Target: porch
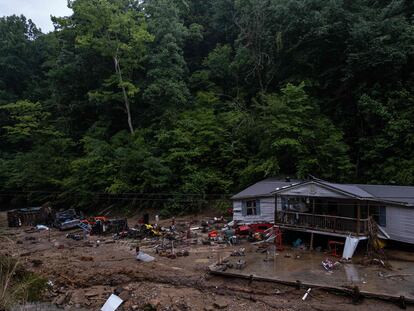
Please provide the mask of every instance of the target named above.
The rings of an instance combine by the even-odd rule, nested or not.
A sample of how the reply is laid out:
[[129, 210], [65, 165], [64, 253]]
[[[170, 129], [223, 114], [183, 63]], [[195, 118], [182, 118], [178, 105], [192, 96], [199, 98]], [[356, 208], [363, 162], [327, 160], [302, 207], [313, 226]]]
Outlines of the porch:
[[337, 234], [362, 236], [366, 236], [368, 233], [368, 218], [362, 219], [346, 217], [327, 215], [316, 214], [287, 211], [277, 211], [276, 224], [287, 229], [306, 231], [306, 230], [327, 232]]
[[351, 235], [359, 237], [363, 237], [369, 235], [369, 221], [371, 217], [381, 226], [385, 226], [386, 219], [385, 208], [382, 202], [377, 201], [368, 193], [361, 190], [353, 185], [344, 185], [312, 181], [306, 182], [275, 190], [275, 224], [287, 229], [344, 236]]

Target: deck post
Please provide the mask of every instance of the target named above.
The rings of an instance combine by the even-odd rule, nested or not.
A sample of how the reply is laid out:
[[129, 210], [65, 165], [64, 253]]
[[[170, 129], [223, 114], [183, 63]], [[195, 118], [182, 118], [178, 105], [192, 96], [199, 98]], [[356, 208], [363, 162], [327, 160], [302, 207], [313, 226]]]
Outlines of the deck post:
[[312, 198], [312, 220], [314, 224], [315, 222], [315, 215], [314, 217], [315, 213], [315, 198]]
[[358, 201], [357, 208], [357, 231], [356, 235], [359, 236], [360, 234], [360, 221], [361, 215], [360, 204]]
[[312, 231], [311, 235], [310, 244], [310, 250], [313, 251], [314, 247], [313, 249], [314, 239], [314, 234]]
[[278, 201], [278, 196], [279, 195], [275, 194], [275, 205], [274, 214], [275, 212], [274, 217], [274, 224], [275, 226], [278, 222], [278, 213], [277, 209]]
[[[315, 211], [315, 198], [312, 198], [312, 220], [315, 225], [315, 215], [314, 217]], [[314, 238], [314, 234], [312, 231], [311, 235], [310, 246], [310, 250], [313, 250]]]

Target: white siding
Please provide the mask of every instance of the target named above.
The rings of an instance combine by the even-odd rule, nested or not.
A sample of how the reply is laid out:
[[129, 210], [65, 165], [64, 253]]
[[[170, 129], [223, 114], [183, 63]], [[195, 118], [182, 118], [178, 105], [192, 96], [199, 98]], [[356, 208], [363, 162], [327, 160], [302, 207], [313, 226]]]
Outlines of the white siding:
[[275, 201], [274, 197], [262, 197], [258, 198], [253, 198], [260, 201], [260, 215], [256, 215], [242, 216], [242, 200], [237, 200], [233, 201], [233, 220], [238, 221], [245, 224], [254, 223], [273, 223], [275, 216], [274, 211], [275, 205]]
[[386, 226], [382, 228], [388, 233], [392, 240], [404, 242], [414, 244], [414, 209], [410, 208], [398, 207], [394, 207], [386, 206]]

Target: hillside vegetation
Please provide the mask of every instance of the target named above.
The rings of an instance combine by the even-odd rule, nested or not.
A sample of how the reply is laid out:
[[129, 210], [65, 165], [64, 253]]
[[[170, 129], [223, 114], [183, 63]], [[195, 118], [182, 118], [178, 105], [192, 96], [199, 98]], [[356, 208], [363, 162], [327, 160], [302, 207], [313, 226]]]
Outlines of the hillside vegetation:
[[191, 203], [194, 197], [206, 199], [232, 193], [255, 181], [268, 176], [287, 176], [305, 178], [310, 174], [328, 180], [342, 182], [414, 184], [414, 3], [408, 0], [142, 0], [70, 0], [73, 16], [53, 18], [55, 31], [44, 35], [27, 16], [0, 17], [0, 181], [1, 199], [18, 205], [19, 196], [32, 202], [48, 196], [63, 204], [89, 207], [106, 195], [117, 195], [125, 201], [132, 192], [138, 203], [149, 198], [171, 210], [183, 208], [180, 199]]

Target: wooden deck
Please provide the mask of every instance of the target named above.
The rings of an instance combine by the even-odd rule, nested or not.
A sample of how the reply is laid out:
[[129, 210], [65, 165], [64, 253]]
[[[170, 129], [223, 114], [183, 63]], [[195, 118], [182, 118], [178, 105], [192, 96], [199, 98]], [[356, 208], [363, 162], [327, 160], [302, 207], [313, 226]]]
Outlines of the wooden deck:
[[281, 211], [277, 213], [276, 225], [277, 224], [287, 228], [298, 229], [306, 229], [310, 230], [346, 234], [350, 234], [360, 236], [368, 235], [368, 219], [360, 219], [344, 217], [303, 213]]

